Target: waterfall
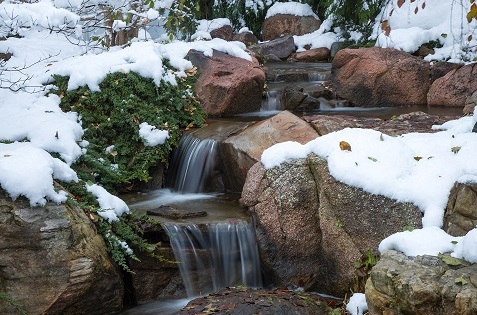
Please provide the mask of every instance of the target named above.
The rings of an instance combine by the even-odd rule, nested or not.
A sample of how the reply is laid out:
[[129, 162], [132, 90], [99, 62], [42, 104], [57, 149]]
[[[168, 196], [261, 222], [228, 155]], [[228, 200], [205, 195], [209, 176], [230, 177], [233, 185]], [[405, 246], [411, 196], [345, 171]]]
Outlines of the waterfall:
[[182, 193], [194, 193], [203, 192], [204, 186], [207, 180], [214, 170], [217, 156], [217, 142], [210, 139], [201, 140], [189, 134], [185, 134], [180, 141], [177, 149], [173, 155], [170, 171], [170, 186], [174, 191]]
[[308, 81], [315, 82], [323, 82], [329, 79], [329, 74], [325, 72], [309, 72], [308, 75]]
[[268, 90], [267, 93], [267, 98], [262, 101], [261, 110], [262, 111], [276, 111], [283, 110], [283, 107], [281, 106], [280, 97], [280, 91], [276, 90]]
[[229, 286], [240, 285], [255, 287], [262, 287], [262, 279], [257, 244], [253, 229], [250, 223], [240, 220], [235, 220], [230, 222], [210, 223], [202, 227], [196, 224], [188, 224], [184, 225], [172, 223], [163, 223], [163, 227], [168, 234], [175, 258], [178, 262], [180, 271], [188, 296], [203, 295]]

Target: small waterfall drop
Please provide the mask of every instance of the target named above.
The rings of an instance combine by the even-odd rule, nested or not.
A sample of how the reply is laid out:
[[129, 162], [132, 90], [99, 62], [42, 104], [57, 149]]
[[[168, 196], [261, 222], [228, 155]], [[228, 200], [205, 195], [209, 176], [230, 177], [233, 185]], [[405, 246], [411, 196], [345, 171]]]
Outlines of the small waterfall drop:
[[170, 172], [169, 186], [175, 191], [181, 193], [194, 193], [203, 192], [204, 186], [207, 180], [214, 170], [217, 157], [217, 142], [211, 139], [201, 140], [189, 134], [185, 134], [180, 140], [178, 148], [173, 156]]
[[206, 294], [232, 285], [244, 285], [254, 287], [262, 287], [262, 280], [258, 250], [254, 232], [250, 223], [240, 220], [235, 220], [230, 222], [210, 223], [204, 227], [205, 231], [197, 224], [188, 224], [184, 225], [164, 222], [163, 227], [169, 236], [175, 258], [179, 263], [179, 268], [188, 296], [194, 296]]
[[262, 103], [260, 111], [265, 112], [274, 111], [278, 111], [283, 110], [283, 106], [281, 106], [280, 97], [280, 91], [276, 90], [268, 90], [266, 99], [263, 100]]

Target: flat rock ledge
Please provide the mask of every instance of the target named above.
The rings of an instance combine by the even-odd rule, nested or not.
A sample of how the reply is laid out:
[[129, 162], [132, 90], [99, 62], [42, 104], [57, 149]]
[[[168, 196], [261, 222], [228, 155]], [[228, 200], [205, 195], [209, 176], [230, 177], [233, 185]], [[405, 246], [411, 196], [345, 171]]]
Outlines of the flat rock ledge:
[[333, 299], [326, 300], [321, 296], [315, 293], [298, 292], [285, 289], [276, 289], [272, 290], [247, 288], [243, 287], [230, 287], [204, 297], [195, 299], [188, 303], [188, 305], [181, 310], [180, 315], [205, 314], [220, 314], [237, 315], [250, 314], [273, 315], [287, 315], [291, 314], [300, 315], [328, 315], [332, 310], [331, 306], [341, 301]]

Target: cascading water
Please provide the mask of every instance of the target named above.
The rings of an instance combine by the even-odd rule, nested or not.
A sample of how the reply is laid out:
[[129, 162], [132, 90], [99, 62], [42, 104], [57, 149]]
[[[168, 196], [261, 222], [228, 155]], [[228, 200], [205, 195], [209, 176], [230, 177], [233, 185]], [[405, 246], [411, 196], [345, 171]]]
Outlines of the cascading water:
[[254, 232], [249, 222], [240, 220], [229, 222], [212, 223], [205, 226], [205, 232], [196, 224], [189, 224], [185, 225], [166, 223], [162, 225], [169, 236], [174, 255], [179, 264], [180, 271], [188, 296], [196, 296], [216, 291], [227, 286], [240, 285], [255, 287], [262, 287], [262, 279], [258, 251]]
[[[259, 256], [254, 232], [250, 223], [241, 219], [232, 219], [220, 222], [208, 223], [199, 225], [194, 223], [185, 224], [168, 222], [161, 224], [168, 235], [175, 258], [179, 263], [179, 268], [188, 296], [194, 296], [209, 293], [230, 285], [244, 285], [258, 287], [262, 286]], [[195, 193], [202, 192], [214, 171], [217, 161], [217, 142], [211, 139], [202, 140], [191, 134], [186, 134], [182, 138], [172, 160], [170, 172], [171, 176], [170, 186], [178, 193]]]
[[214, 171], [217, 155], [217, 142], [210, 139], [201, 140], [189, 134], [185, 134], [181, 139], [178, 148], [173, 156], [170, 172], [170, 187], [175, 191], [181, 193], [195, 193], [202, 192], [205, 184], [210, 175]]

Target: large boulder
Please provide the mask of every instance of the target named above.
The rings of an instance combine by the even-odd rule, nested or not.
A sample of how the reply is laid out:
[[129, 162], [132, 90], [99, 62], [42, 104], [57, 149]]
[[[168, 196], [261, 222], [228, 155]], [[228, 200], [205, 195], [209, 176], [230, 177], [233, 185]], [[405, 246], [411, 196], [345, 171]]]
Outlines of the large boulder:
[[254, 124], [242, 131], [225, 139], [220, 145], [222, 160], [226, 162], [223, 167], [225, 176], [224, 179], [229, 190], [237, 191], [241, 191], [245, 182], [248, 170], [259, 160], [264, 150], [275, 144], [286, 141], [295, 141], [304, 144], [314, 139], [318, 136], [317, 132], [304, 121], [295, 115], [288, 111], [284, 111], [270, 118]]
[[436, 315], [459, 314], [477, 314], [477, 264], [471, 265], [465, 263], [455, 266], [449, 266], [438, 257], [432, 256], [426, 256], [408, 257], [397, 251], [391, 250], [384, 253], [379, 261], [373, 268], [366, 284], [366, 298], [370, 314], [383, 314]]
[[279, 14], [271, 16], [265, 19], [262, 25], [262, 39], [266, 41], [275, 39], [285, 35], [302, 35], [306, 34], [311, 33], [319, 29], [321, 22], [320, 20], [312, 16], [300, 16], [288, 14]]
[[338, 51], [332, 63], [331, 82], [338, 96], [348, 100], [356, 106], [365, 107], [379, 107], [421, 105], [427, 105], [427, 95], [431, 83], [430, 78], [431, 72], [429, 63], [419, 58], [402, 51], [387, 48], [371, 47], [373, 48], [345, 49]]
[[[75, 205], [69, 203], [60, 205], [48, 204], [44, 207], [31, 207], [26, 199], [22, 198], [13, 201], [0, 189], [0, 292], [23, 307], [27, 314], [117, 314], [122, 307], [124, 289], [121, 275], [108, 256], [103, 238], [98, 234], [93, 224], [82, 210]], [[17, 314], [15, 307], [2, 300], [0, 306], [0, 314]]]
[[306, 159], [293, 160], [266, 171], [260, 163], [255, 164], [248, 173], [241, 200], [242, 204], [248, 207], [254, 218], [259, 248], [263, 262], [273, 281], [278, 285], [294, 285], [343, 297], [355, 283], [356, 275], [355, 263], [361, 260], [362, 256], [370, 251], [376, 251], [381, 240], [407, 226], [420, 227], [422, 215], [418, 208], [411, 204], [398, 202], [385, 197], [371, 194], [336, 181], [329, 173], [326, 160], [310, 154]]
[[207, 57], [202, 53], [191, 49], [186, 57], [199, 69], [199, 76], [195, 85], [195, 91], [205, 110], [209, 116], [225, 116], [248, 112], [258, 111], [261, 106], [262, 96], [265, 80], [265, 73], [259, 66], [246, 60], [215, 51], [212, 57]]
[[468, 98], [477, 91], [477, 64], [469, 64], [452, 70], [445, 75], [435, 80], [430, 87], [430, 89], [427, 97], [428, 105], [433, 106], [441, 106], [464, 107]]

